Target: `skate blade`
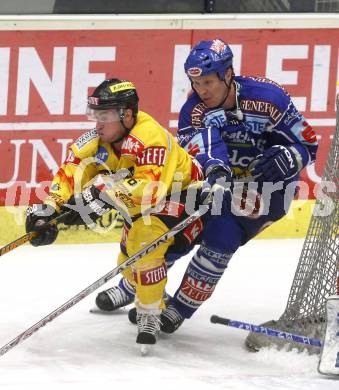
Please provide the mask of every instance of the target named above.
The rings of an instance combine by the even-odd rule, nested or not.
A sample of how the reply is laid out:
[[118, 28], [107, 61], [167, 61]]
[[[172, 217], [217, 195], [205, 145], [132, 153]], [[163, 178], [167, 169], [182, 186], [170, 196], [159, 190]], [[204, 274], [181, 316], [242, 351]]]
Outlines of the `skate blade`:
[[102, 315], [107, 316], [117, 316], [124, 315], [124, 316], [128, 313], [126, 309], [125, 308], [121, 308], [111, 311], [105, 311], [100, 309], [96, 307], [94, 307], [89, 310], [89, 313], [94, 314]]
[[146, 356], [151, 352], [152, 346], [148, 344], [140, 344], [140, 350], [141, 356]]
[[105, 311], [100, 309], [96, 307], [94, 307], [89, 310], [89, 313], [94, 314], [107, 315], [111, 315], [115, 313], [117, 311]]

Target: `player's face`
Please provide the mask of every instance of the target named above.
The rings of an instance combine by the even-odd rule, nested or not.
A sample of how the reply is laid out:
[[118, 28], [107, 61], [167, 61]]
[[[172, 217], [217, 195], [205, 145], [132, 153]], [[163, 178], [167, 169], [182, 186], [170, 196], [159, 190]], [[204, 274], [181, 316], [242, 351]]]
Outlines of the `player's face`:
[[224, 81], [220, 80], [216, 73], [208, 75], [195, 77], [191, 77], [192, 86], [206, 106], [210, 108], [219, 106], [218, 105], [222, 102], [225, 97], [227, 93], [227, 87]]
[[[114, 142], [121, 139], [125, 134], [125, 130], [121, 123], [120, 113], [117, 109], [97, 110], [89, 108], [87, 110], [87, 115], [88, 119], [96, 122], [96, 128], [101, 140], [109, 143]], [[124, 110], [127, 112], [128, 110]]]
[[125, 134], [125, 130], [120, 122], [105, 122], [97, 121], [96, 123], [96, 127], [98, 134], [100, 137], [101, 141], [109, 143], [111, 143], [121, 139], [124, 135]]

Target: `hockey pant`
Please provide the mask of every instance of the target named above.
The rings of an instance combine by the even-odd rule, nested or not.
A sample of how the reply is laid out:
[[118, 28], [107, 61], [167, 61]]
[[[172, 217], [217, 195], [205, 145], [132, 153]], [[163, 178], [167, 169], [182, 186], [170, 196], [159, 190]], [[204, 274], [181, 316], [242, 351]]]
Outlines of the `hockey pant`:
[[[173, 253], [169, 250], [165, 255], [165, 261], [167, 272], [169, 271], [169, 270], [175, 262], [177, 260], [190, 252], [194, 247], [194, 245], [190, 245], [185, 252], [181, 253]], [[130, 297], [135, 297], [135, 287], [134, 280], [131, 284], [127, 278], [123, 277], [122, 277], [119, 282], [118, 286]]]
[[[143, 226], [140, 220], [137, 225], [134, 223], [132, 230], [126, 222], [124, 223], [121, 245], [121, 257], [120, 262], [133, 252], [132, 247], [137, 251], [138, 244], [133, 245], [134, 239], [138, 242], [144, 241], [148, 243], [157, 238], [163, 233], [168, 231], [177, 225], [181, 221], [188, 217], [184, 207], [186, 199], [186, 191], [182, 191], [177, 214], [176, 208], [172, 208], [166, 204], [164, 207], [165, 212], [159, 211], [159, 214], [151, 216], [152, 220], [152, 224], [148, 226]], [[160, 255], [156, 255], [157, 258], [165, 259], [166, 269], [168, 270], [176, 260], [190, 252], [194, 247], [194, 245], [201, 242], [201, 234], [204, 223], [202, 218], [201, 217], [182, 231], [177, 233], [173, 238], [160, 246]], [[135, 283], [132, 276], [133, 272], [127, 272], [122, 274], [127, 275], [128, 279], [124, 277], [119, 281], [119, 286], [129, 297], [133, 297], [135, 293]], [[155, 252], [148, 254], [148, 257], [153, 259]], [[129, 244], [126, 251], [126, 242]], [[169, 213], [171, 209], [175, 214]]]
[[[173, 238], [158, 247], [154, 250], [146, 255], [124, 271], [123, 275], [130, 283], [126, 283], [123, 279], [119, 282], [121, 286], [128, 287], [129, 293], [131, 293], [131, 286], [134, 286], [136, 294], [135, 299], [135, 303], [139, 312], [144, 310], [158, 314], [164, 306], [162, 298], [167, 280], [167, 270], [165, 262], [165, 254], [168, 248], [173, 243]], [[124, 232], [121, 244], [121, 251], [118, 258], [118, 263], [121, 263], [151, 242], [169, 230], [167, 226], [157, 217], [151, 215], [151, 224], [145, 224], [142, 218], [137, 219], [129, 230]]]
[[230, 214], [211, 217], [204, 226], [201, 245], [193, 257], [188, 265], [181, 283], [172, 300], [171, 303], [183, 317], [190, 318], [199, 307], [204, 302], [211, 296], [216, 286], [233, 255], [241, 245], [243, 245], [265, 228], [286, 214], [291, 203], [293, 196], [285, 196], [283, 191], [274, 191], [271, 196], [266, 215], [257, 214], [256, 211], [249, 215], [245, 216]]

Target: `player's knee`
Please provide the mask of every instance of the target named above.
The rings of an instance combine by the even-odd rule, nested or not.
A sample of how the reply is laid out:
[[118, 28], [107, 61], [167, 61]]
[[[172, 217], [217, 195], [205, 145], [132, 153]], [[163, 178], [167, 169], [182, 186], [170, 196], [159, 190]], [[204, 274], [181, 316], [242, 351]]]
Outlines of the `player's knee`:
[[231, 216], [227, 217], [222, 216], [214, 218], [207, 224], [203, 234], [203, 245], [221, 253], [234, 253], [238, 249], [241, 244], [243, 233], [243, 231], [237, 220]]
[[[144, 219], [140, 218], [134, 222], [132, 227], [129, 232], [126, 242], [126, 249], [128, 254], [132, 255], [137, 252], [143, 247], [148, 244], [155, 240], [163, 234], [169, 231], [167, 227], [163, 222], [157, 218], [151, 215], [151, 224], [144, 224], [143, 220]], [[163, 258], [166, 252], [168, 247], [173, 243], [173, 239], [171, 239], [156, 248], [152, 251], [152, 258]], [[143, 257], [148, 257], [148, 254]]]

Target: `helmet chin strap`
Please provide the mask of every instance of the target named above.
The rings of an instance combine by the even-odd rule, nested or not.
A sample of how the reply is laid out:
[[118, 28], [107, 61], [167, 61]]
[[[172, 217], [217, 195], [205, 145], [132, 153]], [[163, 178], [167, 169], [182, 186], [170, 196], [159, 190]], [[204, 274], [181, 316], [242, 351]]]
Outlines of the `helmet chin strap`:
[[[218, 108], [222, 108], [223, 105], [227, 99], [229, 95], [233, 81], [233, 75], [232, 78], [230, 80], [229, 84], [226, 83], [226, 80], [223, 80], [227, 88], [227, 92], [226, 95], [222, 101], [217, 107]], [[239, 120], [242, 121], [243, 119], [243, 114], [238, 105], [238, 100], [236, 97], [236, 108], [235, 112], [233, 111], [230, 112]], [[236, 95], [237, 93], [237, 84], [235, 84], [235, 85]]]
[[130, 129], [128, 129], [125, 127], [124, 126], [125, 132], [122, 136], [117, 139], [113, 141], [111, 141], [111, 144], [115, 144], [118, 143], [128, 136], [130, 131], [132, 130]]
[[123, 110], [124, 109], [121, 109], [120, 114], [120, 122], [124, 130], [124, 134], [117, 139], [111, 142], [111, 144], [119, 143], [120, 142], [125, 138], [128, 136], [134, 125], [130, 129], [126, 127], [123, 121], [125, 116]]
[[233, 80], [233, 77], [232, 77], [229, 83], [230, 84], [227, 84], [225, 79], [223, 80], [227, 88], [227, 91], [225, 96], [221, 102], [221, 103], [218, 104], [217, 107], [222, 107], [225, 102], [227, 99], [229, 95], [231, 88]]

